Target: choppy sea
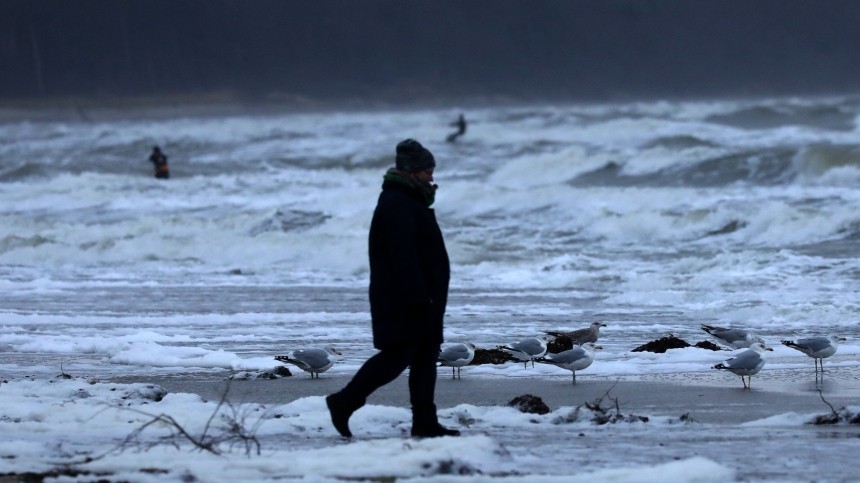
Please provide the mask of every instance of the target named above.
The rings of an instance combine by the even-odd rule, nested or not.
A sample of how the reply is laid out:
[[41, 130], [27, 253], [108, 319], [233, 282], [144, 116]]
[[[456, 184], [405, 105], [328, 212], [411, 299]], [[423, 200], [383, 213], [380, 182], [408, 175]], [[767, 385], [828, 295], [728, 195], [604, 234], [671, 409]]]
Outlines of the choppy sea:
[[[771, 341], [822, 332], [858, 339], [860, 221], [860, 97], [578, 105], [535, 105], [493, 108], [316, 112], [152, 118], [83, 116], [59, 121], [28, 121], [26, 110], [0, 125], [0, 342], [4, 352], [83, 354], [137, 371], [134, 353], [162, 352], [168, 365], [236, 368], [257, 366], [253, 360], [301, 344], [335, 344], [360, 361], [369, 353], [366, 236], [384, 170], [393, 164], [394, 144], [408, 136], [420, 140], [436, 155], [439, 190], [435, 207], [452, 260], [452, 297], [447, 316], [446, 338], [491, 345], [547, 330], [582, 327], [595, 320], [606, 321], [603, 358], [619, 359], [626, 350], [669, 333], [694, 341], [704, 338], [700, 323], [747, 327]], [[155, 144], [169, 156], [172, 179], [154, 180], [147, 156]], [[467, 134], [452, 144], [444, 141], [460, 111], [469, 121]], [[667, 369], [645, 360], [616, 370], [643, 374]]]

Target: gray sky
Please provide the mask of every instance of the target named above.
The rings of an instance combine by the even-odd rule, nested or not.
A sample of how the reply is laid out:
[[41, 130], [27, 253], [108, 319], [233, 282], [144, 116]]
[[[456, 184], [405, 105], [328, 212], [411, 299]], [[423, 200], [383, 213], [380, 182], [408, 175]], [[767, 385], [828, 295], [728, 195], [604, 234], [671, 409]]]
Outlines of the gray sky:
[[23, 98], [49, 99], [70, 96], [152, 96], [226, 92], [243, 99], [268, 99], [279, 96], [304, 96], [344, 100], [385, 100], [393, 102], [499, 99], [621, 99], [663, 97], [717, 97], [771, 94], [817, 94], [855, 91], [860, 80], [860, 2], [849, 0], [373, 0], [72, 0], [0, 0], [0, 99]]

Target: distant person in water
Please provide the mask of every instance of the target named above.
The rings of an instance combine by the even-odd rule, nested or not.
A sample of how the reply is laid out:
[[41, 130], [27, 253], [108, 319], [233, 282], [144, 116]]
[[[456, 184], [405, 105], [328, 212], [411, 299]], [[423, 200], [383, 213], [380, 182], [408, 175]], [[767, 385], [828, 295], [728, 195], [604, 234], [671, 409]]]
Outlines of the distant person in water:
[[154, 164], [154, 172], [155, 178], [162, 179], [169, 179], [169, 168], [166, 155], [161, 151], [159, 146], [154, 146], [151, 154], [148, 160]]
[[386, 172], [369, 230], [370, 303], [373, 343], [378, 352], [366, 361], [346, 386], [325, 398], [335, 430], [345, 437], [352, 435], [348, 425], [351, 415], [365, 404], [367, 397], [379, 388], [391, 382], [409, 366], [408, 384], [412, 409], [412, 436], [417, 438], [451, 436], [458, 436], [460, 431], [442, 426], [438, 421], [435, 402], [436, 364], [443, 338], [443, 321], [447, 303], [450, 274], [449, 260], [442, 234], [432, 208], [437, 187], [433, 182], [435, 160], [431, 152], [414, 139], [406, 139], [396, 146], [395, 166]]
[[465, 134], [467, 125], [464, 115], [460, 114], [458, 118], [455, 122], [451, 123], [451, 126], [457, 127], [457, 131], [449, 135], [446, 139], [447, 142], [455, 142], [457, 138]]

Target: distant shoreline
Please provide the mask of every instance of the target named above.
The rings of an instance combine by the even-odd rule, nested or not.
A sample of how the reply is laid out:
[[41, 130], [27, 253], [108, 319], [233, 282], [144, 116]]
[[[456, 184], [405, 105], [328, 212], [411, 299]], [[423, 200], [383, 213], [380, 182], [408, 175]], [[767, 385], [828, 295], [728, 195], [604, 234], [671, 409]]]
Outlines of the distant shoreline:
[[[182, 117], [204, 117], [238, 115], [277, 115], [287, 113], [428, 109], [463, 109], [481, 106], [518, 105], [549, 102], [545, 101], [499, 97], [471, 97], [464, 99], [443, 98], [433, 99], [407, 96], [370, 98], [362, 97], [315, 97], [277, 93], [253, 98], [228, 92], [208, 92], [210, 93], [140, 96], [74, 96], [47, 98], [0, 99], [0, 122], [35, 121], [105, 121], [130, 118], [159, 119]], [[575, 102], [571, 100], [558, 102]]]
[[809, 93], [783, 94], [770, 96], [738, 95], [723, 97], [656, 97], [601, 99], [578, 98], [553, 99], [494, 97], [441, 98], [435, 99], [405, 96], [390, 98], [319, 98], [295, 95], [279, 94], [250, 98], [227, 92], [208, 92], [210, 93], [142, 96], [74, 96], [50, 98], [0, 98], [0, 123], [65, 121], [72, 122], [99, 122], [130, 119], [200, 118], [237, 115], [278, 115], [293, 113], [428, 109], [477, 109], [489, 106], [520, 106], [554, 104], [609, 105], [636, 102], [711, 102], [731, 100], [742, 101], [801, 98], [819, 99], [860, 96], [860, 92]]
[[157, 96], [92, 98], [78, 97], [38, 100], [34, 99], [20, 100], [6, 100], [0, 103], [0, 122], [43, 121], [100, 122], [133, 118], [138, 119], [201, 118], [217, 116], [246, 115], [272, 115], [288, 113], [354, 109], [372, 109], [374, 104], [341, 103], [300, 98], [248, 101], [230, 96], [213, 94], [197, 96]]

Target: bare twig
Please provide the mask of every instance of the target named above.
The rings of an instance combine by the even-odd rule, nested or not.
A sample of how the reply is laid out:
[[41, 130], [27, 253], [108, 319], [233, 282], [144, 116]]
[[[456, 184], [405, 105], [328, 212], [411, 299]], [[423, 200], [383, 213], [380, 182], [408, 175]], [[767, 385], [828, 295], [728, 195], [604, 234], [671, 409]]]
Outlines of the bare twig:
[[838, 413], [835, 409], [824, 397], [821, 389], [819, 388], [818, 387], [817, 391], [821, 399], [830, 409], [835, 419], [839, 417]]
[[64, 369], [63, 371], [63, 365], [61, 361], [60, 366], [61, 374], [60, 374], [56, 377], [59, 377], [65, 379], [71, 379], [74, 377], [69, 374], [65, 373]]
[[225, 390], [222, 392], [221, 397], [215, 409], [208, 420], [204, 428], [201, 438], [205, 438], [208, 431], [211, 423], [215, 416], [226, 401], [230, 388], [231, 381], [232, 377], [226, 378], [226, 383]]
[[[198, 450], [217, 455], [223, 455], [221, 446], [226, 444], [231, 450], [237, 445], [243, 446], [247, 455], [254, 451], [258, 456], [261, 452], [261, 446], [256, 435], [264, 420], [261, 416], [249, 428], [246, 422], [250, 414], [241, 411], [227, 400], [230, 386], [229, 381], [220, 399], [199, 436], [195, 436], [173, 417], [164, 413], [156, 415], [136, 408], [126, 407], [107, 407], [97, 412], [94, 417], [109, 409], [118, 409], [139, 414], [150, 418], [131, 432], [115, 446], [96, 456], [87, 456], [83, 461], [73, 462], [64, 462], [65, 466], [90, 462], [104, 458], [113, 452], [122, 452], [129, 448], [137, 448], [145, 451], [162, 444], [169, 445], [181, 450], [180, 444], [182, 440], [189, 442]], [[158, 437], [148, 442], [143, 441], [141, 436], [147, 429], [160, 424], [169, 434]], [[216, 415], [223, 424], [215, 428]], [[225, 405], [229, 410], [229, 414], [223, 413]]]
[[[625, 417], [621, 412], [619, 399], [610, 396], [611, 392], [616, 386], [621, 379], [617, 379], [613, 385], [608, 389], [604, 395], [590, 403], [588, 402], [584, 403], [585, 407], [595, 413], [592, 422], [601, 425], [607, 423], [616, 423], [620, 421], [626, 421], [631, 422], [635, 421], [648, 422], [649, 417], [632, 415]], [[603, 400], [609, 400], [614, 407], [614, 413], [610, 407], [603, 407]], [[581, 405], [577, 407], [577, 412], [583, 406]]]

